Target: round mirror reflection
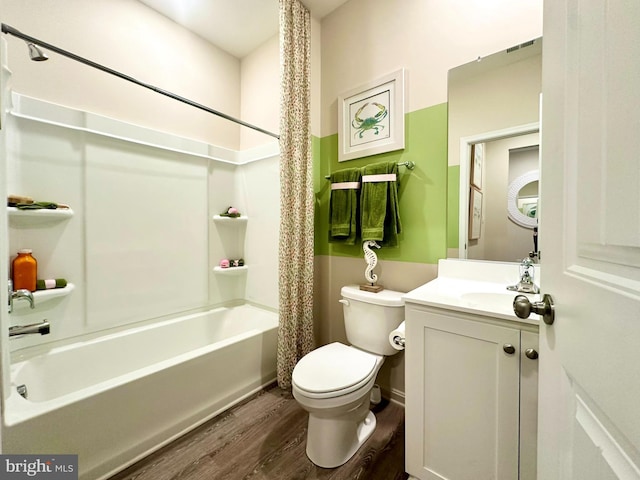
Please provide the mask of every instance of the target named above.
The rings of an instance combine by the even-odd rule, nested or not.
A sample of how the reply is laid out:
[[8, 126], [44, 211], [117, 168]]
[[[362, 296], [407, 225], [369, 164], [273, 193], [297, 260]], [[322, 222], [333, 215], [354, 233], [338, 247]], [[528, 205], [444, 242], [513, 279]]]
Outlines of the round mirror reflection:
[[516, 200], [518, 209], [526, 216], [532, 218], [537, 218], [538, 197], [539, 181], [532, 181], [521, 188], [518, 193]]
[[539, 190], [539, 171], [535, 170], [526, 173], [513, 180], [509, 186], [507, 198], [508, 218], [515, 223], [523, 227], [532, 229], [537, 226]]

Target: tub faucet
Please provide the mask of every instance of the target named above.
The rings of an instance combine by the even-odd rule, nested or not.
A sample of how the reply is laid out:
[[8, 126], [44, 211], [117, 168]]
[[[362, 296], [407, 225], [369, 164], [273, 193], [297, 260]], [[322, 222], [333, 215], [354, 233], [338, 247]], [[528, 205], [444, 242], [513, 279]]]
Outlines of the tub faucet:
[[46, 319], [39, 323], [26, 325], [13, 326], [9, 327], [9, 338], [13, 337], [30, 334], [36, 334], [45, 335], [50, 333], [50, 324]]
[[34, 298], [32, 292], [26, 289], [20, 289], [16, 291], [13, 291], [13, 283], [10, 279], [8, 282], [8, 312], [11, 313], [13, 312], [13, 300], [26, 299], [30, 304], [30, 308], [33, 309], [35, 308]]
[[539, 293], [539, 288], [534, 282], [534, 272], [533, 263], [530, 258], [526, 258], [521, 261], [520, 268], [520, 281], [515, 285], [511, 286], [507, 286], [507, 290], [535, 294]]

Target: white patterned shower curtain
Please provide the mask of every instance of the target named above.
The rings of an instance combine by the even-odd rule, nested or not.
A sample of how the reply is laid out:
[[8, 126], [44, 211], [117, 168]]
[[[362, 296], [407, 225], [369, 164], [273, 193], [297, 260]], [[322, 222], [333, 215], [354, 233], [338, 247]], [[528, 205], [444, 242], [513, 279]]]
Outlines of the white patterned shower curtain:
[[291, 386], [292, 370], [299, 359], [313, 349], [313, 316], [314, 206], [310, 122], [310, 12], [297, 0], [280, 0], [280, 60], [281, 70], [280, 171], [280, 193], [281, 211], [279, 249], [279, 318], [277, 376], [279, 386], [288, 390]]

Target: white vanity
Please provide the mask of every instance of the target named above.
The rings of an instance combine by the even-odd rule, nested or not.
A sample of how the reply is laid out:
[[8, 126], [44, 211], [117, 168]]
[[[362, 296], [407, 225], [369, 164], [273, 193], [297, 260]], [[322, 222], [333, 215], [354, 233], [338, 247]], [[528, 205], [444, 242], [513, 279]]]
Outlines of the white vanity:
[[[524, 320], [514, 316], [512, 302], [518, 292], [508, 291], [505, 286], [517, 284], [519, 277], [519, 264], [447, 259], [439, 262], [438, 278], [405, 295], [406, 325], [406, 470], [413, 478], [423, 480], [536, 480], [538, 359], [538, 315]], [[537, 295], [527, 295], [532, 300], [538, 300]], [[536, 265], [535, 282], [539, 278]]]

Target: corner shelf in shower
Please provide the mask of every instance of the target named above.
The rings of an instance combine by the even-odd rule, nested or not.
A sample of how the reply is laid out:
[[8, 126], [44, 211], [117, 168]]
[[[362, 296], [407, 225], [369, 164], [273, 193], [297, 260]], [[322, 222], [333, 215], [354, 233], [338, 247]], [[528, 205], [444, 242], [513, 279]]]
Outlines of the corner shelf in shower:
[[[75, 285], [72, 283], [67, 283], [66, 287], [51, 289], [34, 291], [33, 294], [35, 307], [34, 312], [44, 303], [48, 302], [55, 299], [67, 296], [75, 289]], [[14, 301], [13, 303], [14, 311], [27, 311], [31, 310], [27, 301]]]
[[72, 217], [74, 213], [72, 209], [58, 209], [54, 210], [50, 209], [28, 210], [21, 210], [15, 207], [7, 207], [7, 210], [10, 226], [15, 227], [38, 227], [53, 224], [66, 220]]
[[[214, 222], [220, 224], [227, 226], [231, 226], [239, 228], [247, 225], [248, 217], [243, 215], [239, 217], [230, 217], [219, 215], [213, 215]], [[244, 265], [245, 266], [223, 268], [219, 266], [215, 266], [213, 270], [215, 274], [230, 276], [237, 276], [243, 274], [248, 270], [248, 266]]]
[[227, 224], [244, 224], [248, 221], [248, 217], [246, 216], [234, 217], [229, 217], [218, 215], [213, 215], [213, 220], [216, 222]]
[[248, 270], [248, 266], [244, 265], [246, 266], [224, 268], [217, 266], [213, 269], [216, 274], [229, 275], [239, 275], [247, 271]]

